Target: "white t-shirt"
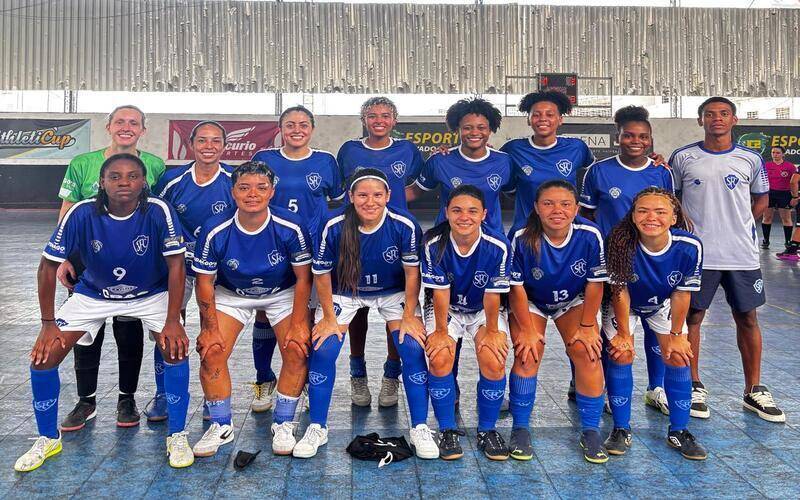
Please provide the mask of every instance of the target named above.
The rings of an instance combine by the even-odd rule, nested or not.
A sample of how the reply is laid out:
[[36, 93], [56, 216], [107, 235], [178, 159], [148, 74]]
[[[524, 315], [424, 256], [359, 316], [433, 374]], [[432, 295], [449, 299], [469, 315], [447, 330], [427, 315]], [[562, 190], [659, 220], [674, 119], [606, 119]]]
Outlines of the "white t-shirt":
[[757, 152], [736, 144], [729, 151], [715, 152], [705, 150], [700, 142], [676, 150], [668, 162], [673, 170], [676, 191], [682, 191], [682, 204], [685, 212], [695, 225], [695, 234], [703, 241], [703, 268], [711, 270], [754, 270], [760, 268], [756, 226], [751, 209], [751, 194], [765, 194], [770, 190], [763, 158]]

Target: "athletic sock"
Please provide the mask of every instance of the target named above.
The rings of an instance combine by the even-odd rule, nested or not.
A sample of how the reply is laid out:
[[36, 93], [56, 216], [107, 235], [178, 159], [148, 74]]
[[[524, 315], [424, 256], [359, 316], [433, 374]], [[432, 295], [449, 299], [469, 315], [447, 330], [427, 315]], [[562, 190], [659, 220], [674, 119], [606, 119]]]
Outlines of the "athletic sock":
[[402, 364], [401, 360], [386, 359], [383, 367], [384, 371], [384, 377], [390, 379], [395, 379], [399, 378], [402, 373]]
[[351, 356], [349, 361], [350, 365], [350, 376], [356, 378], [362, 378], [367, 376], [366, 364], [364, 356]]
[[276, 376], [274, 372], [271, 368], [271, 363], [277, 341], [274, 330], [268, 323], [257, 321], [254, 322], [253, 331], [252, 347], [254, 364], [256, 371], [256, 382], [259, 384], [276, 380]]
[[692, 385], [690, 367], [674, 367], [667, 365], [665, 373], [665, 391], [667, 396], [670, 413], [670, 430], [675, 431], [686, 430], [690, 415]]
[[792, 238], [791, 239], [793, 232], [793, 226], [789, 225], [790, 226], [783, 226], [783, 228], [785, 239], [785, 244], [787, 244], [788, 245]]
[[527, 377], [520, 376], [512, 372], [509, 377], [509, 410], [512, 416], [513, 423], [511, 428], [528, 428], [530, 423], [530, 417], [533, 407], [535, 401], [537, 385], [537, 376]]
[[156, 384], [156, 395], [162, 395], [165, 393], [164, 384], [164, 362], [162, 354], [160, 349], [155, 345], [153, 359], [154, 357], [154, 376]]
[[399, 330], [395, 330], [390, 333], [402, 360], [402, 368], [403, 384], [408, 404], [412, 428], [427, 421], [428, 409], [428, 389], [426, 357], [423, 347], [410, 335], [405, 336], [403, 343], [399, 343]]
[[59, 438], [59, 433], [57, 425], [58, 413], [58, 403], [60, 391], [60, 380], [58, 370], [58, 366], [47, 370], [36, 370], [30, 367], [31, 383], [33, 397], [32, 401], [39, 434], [51, 438]]
[[206, 400], [205, 403], [208, 409], [211, 421], [223, 425], [230, 425], [232, 421], [231, 399], [230, 396], [222, 400]]
[[452, 372], [444, 376], [438, 377], [428, 373], [428, 387], [431, 399], [431, 404], [438, 422], [440, 431], [457, 429], [457, 425], [455, 419], [455, 402], [456, 398], [455, 381]]
[[478, 426], [478, 431], [483, 432], [495, 430], [505, 392], [506, 379], [505, 374], [500, 380], [489, 380], [481, 374], [477, 386]]
[[658, 387], [663, 387], [664, 383], [664, 363], [662, 358], [660, 346], [657, 337], [658, 334], [653, 331], [645, 321], [644, 323], [644, 344], [645, 348], [648, 377], [648, 390], [652, 390]]
[[580, 416], [582, 431], [592, 430], [599, 431], [599, 426], [604, 404], [604, 399], [603, 395], [595, 397], [586, 396], [576, 391], [576, 400], [577, 406]]
[[336, 361], [346, 338], [340, 341], [336, 335], [332, 335], [325, 340], [317, 350], [312, 350], [309, 360], [308, 386], [310, 422], [326, 427], [327, 419], [336, 373]]
[[761, 226], [762, 228], [763, 238], [766, 242], [770, 242], [771, 224], [766, 224], [762, 223]]
[[614, 422], [614, 428], [619, 428], [630, 429], [631, 400], [633, 384], [632, 368], [632, 364], [621, 365], [609, 359], [607, 364], [608, 370], [606, 375], [607, 391]]
[[277, 391], [275, 407], [273, 414], [273, 419], [274, 423], [279, 424], [289, 421], [289, 422], [293, 421], [298, 403], [299, 397], [286, 396]]
[[171, 435], [184, 430], [187, 412], [189, 404], [189, 367], [188, 358], [184, 358], [183, 360], [173, 364], [164, 361], [165, 367], [165, 392], [168, 405], [167, 406], [169, 433]]

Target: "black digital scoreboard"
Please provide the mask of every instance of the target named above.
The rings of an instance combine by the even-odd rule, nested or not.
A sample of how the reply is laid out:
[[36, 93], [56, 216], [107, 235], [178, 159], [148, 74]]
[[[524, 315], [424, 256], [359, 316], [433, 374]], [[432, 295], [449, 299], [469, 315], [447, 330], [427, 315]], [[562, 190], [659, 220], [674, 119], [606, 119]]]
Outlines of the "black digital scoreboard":
[[553, 90], [559, 91], [567, 95], [570, 101], [573, 105], [577, 105], [577, 81], [578, 79], [577, 74], [567, 73], [540, 73], [538, 76], [538, 91]]

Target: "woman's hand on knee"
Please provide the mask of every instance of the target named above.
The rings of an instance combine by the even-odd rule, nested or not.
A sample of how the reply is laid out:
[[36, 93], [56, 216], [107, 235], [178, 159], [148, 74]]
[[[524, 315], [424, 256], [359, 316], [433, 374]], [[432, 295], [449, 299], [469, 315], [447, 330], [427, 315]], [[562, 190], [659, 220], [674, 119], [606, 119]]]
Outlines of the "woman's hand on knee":
[[455, 358], [455, 352], [456, 342], [448, 334], [446, 330], [436, 330], [425, 339], [424, 347], [429, 360], [433, 363], [436, 360]]
[[335, 319], [333, 320], [323, 317], [322, 320], [313, 327], [311, 337], [311, 342], [314, 350], [318, 350], [329, 337], [336, 335], [340, 342], [344, 339], [344, 334]]
[[633, 337], [629, 335], [618, 334], [609, 339], [609, 355], [613, 361], [619, 364], [628, 364], [632, 362], [635, 355], [633, 340]]
[[420, 318], [412, 315], [408, 317], [404, 316], [401, 321], [399, 331], [399, 343], [403, 344], [406, 335], [410, 336], [418, 342], [421, 346], [425, 347], [426, 341], [427, 333], [423, 324]]
[[543, 335], [534, 328], [527, 332], [520, 332], [512, 339], [513, 343], [515, 359], [519, 359], [523, 365], [528, 365], [531, 361], [535, 364], [540, 362], [540, 353], [544, 351], [545, 340]]
[[291, 324], [284, 341], [283, 348], [285, 350], [291, 348], [299, 350], [305, 357], [308, 357], [310, 353], [311, 339], [311, 330], [305, 322], [295, 324]]
[[602, 352], [602, 340], [596, 326], [588, 327], [579, 326], [576, 331], [566, 344], [568, 348], [581, 344], [583, 345], [589, 357], [590, 361], [594, 361], [600, 359]]
[[666, 363], [672, 366], [681, 367], [690, 366], [693, 355], [687, 335], [676, 335], [668, 334], [663, 341], [662, 355]]
[[479, 339], [476, 337], [476, 352], [479, 356], [484, 352], [490, 353], [500, 364], [505, 365], [505, 361], [508, 353], [508, 345], [506, 335], [505, 333], [498, 330], [492, 330], [486, 329]]

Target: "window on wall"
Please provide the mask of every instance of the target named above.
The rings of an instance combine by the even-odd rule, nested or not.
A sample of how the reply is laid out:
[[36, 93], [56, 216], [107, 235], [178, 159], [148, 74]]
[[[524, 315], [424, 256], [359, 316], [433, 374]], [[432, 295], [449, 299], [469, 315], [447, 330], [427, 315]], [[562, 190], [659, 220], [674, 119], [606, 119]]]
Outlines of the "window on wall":
[[790, 109], [787, 107], [780, 107], [776, 108], [776, 119], [790, 119]]
[[757, 111], [748, 111], [747, 114], [747, 119], [758, 119], [759, 117], [759, 112]]

